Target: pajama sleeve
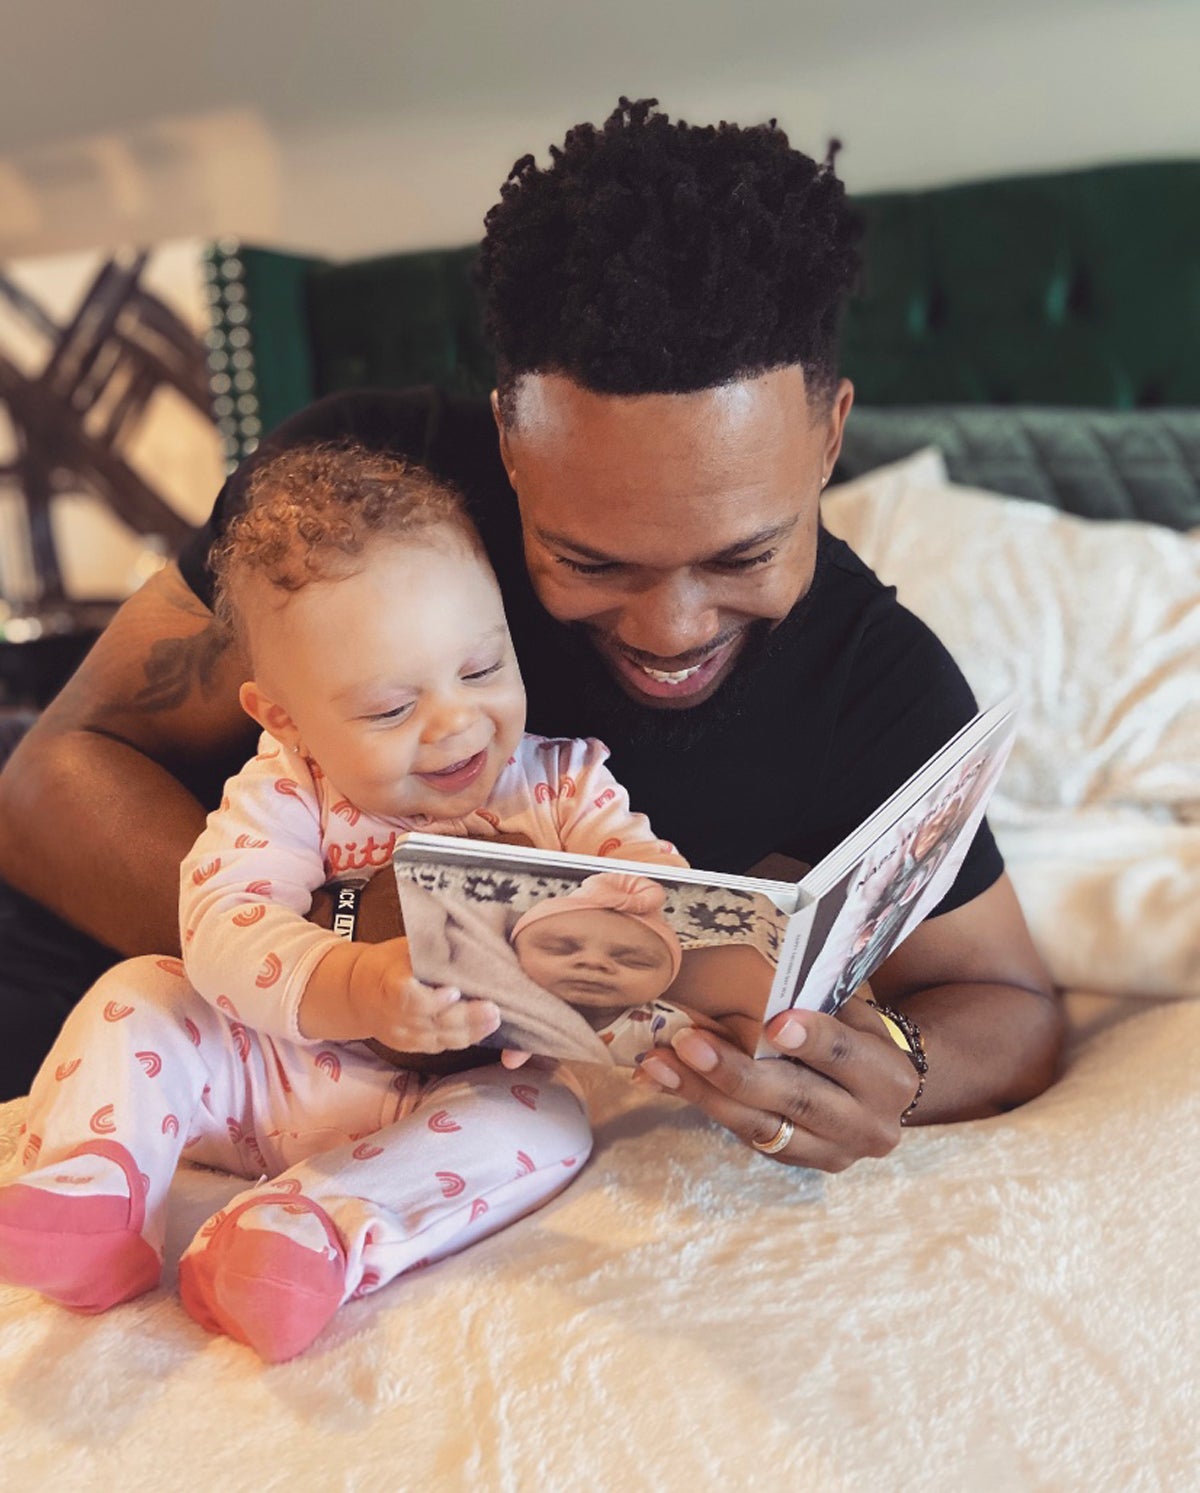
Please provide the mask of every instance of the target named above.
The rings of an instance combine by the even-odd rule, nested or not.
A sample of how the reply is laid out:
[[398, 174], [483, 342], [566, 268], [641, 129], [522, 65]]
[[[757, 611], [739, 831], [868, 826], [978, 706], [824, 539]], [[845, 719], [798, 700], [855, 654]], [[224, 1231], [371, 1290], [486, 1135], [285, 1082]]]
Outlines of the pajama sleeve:
[[259, 754], [226, 784], [225, 796], [181, 867], [181, 937], [186, 975], [199, 994], [231, 1017], [262, 1033], [303, 1042], [298, 1022], [300, 1002], [314, 967], [337, 941], [336, 935], [305, 923], [314, 890], [325, 882], [317, 791], [306, 765], [298, 759], [286, 757], [270, 737], [264, 737]]
[[546, 754], [545, 764], [551, 801], [556, 805], [562, 848], [569, 852], [683, 866], [688, 864], [671, 843], [657, 838], [646, 816], [631, 809], [627, 792], [607, 768], [608, 749], [599, 741], [591, 738], [557, 741], [558, 752]]

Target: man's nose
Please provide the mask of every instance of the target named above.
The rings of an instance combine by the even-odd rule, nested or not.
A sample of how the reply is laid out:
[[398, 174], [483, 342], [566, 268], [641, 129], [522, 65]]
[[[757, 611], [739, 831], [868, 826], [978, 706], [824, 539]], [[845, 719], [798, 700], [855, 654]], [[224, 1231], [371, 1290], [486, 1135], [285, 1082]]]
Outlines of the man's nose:
[[631, 650], [665, 661], [702, 649], [718, 635], [720, 626], [718, 610], [711, 600], [704, 581], [685, 572], [676, 572], [664, 576], [624, 599], [614, 631], [618, 640]]

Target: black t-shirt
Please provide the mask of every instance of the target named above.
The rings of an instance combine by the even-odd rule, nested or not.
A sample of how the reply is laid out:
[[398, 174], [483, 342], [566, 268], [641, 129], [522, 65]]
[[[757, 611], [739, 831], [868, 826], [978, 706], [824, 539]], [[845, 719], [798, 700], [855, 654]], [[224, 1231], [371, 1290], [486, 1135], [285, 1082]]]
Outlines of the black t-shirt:
[[[976, 703], [957, 666], [931, 631], [905, 608], [844, 543], [821, 531], [813, 586], [756, 653], [709, 700], [681, 712], [637, 706], [619, 689], [587, 639], [548, 616], [533, 592], [524, 563], [517, 505], [499, 457], [496, 432], [486, 403], [421, 389], [341, 394], [319, 402], [286, 422], [226, 483], [207, 522], [179, 557], [183, 576], [201, 599], [212, 601], [207, 550], [243, 500], [248, 473], [271, 451], [308, 441], [349, 439], [420, 462], [464, 493], [500, 580], [528, 696], [528, 730], [550, 736], [597, 736], [612, 749], [611, 767], [638, 810], [696, 866], [741, 873], [774, 851], [814, 865], [973, 715]], [[992, 884], [1004, 867], [985, 822], [939, 912], [965, 904]]]

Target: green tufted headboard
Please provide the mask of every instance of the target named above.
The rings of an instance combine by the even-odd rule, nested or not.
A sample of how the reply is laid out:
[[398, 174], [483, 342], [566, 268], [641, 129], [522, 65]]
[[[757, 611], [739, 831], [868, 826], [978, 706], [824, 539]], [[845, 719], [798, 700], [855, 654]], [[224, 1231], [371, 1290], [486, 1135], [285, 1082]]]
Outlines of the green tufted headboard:
[[1133, 408], [1200, 405], [1200, 361], [1195, 354], [1200, 308], [1200, 162], [1181, 161], [1108, 167], [864, 198], [868, 257], [863, 293], [852, 307], [845, 328], [843, 361], [867, 405], [984, 403]]
[[[1102, 516], [1139, 516], [1188, 528], [1200, 518], [1200, 160], [1103, 167], [860, 198], [866, 222], [867, 273], [844, 325], [843, 366], [858, 388], [842, 470], [853, 472], [932, 440], [943, 446], [953, 476], [1004, 490]], [[232, 335], [253, 355], [256, 400], [222, 414], [231, 455], [311, 398], [347, 387], [434, 383], [464, 391], [487, 391], [492, 375], [471, 277], [474, 248], [408, 254], [339, 265], [224, 244], [211, 257], [212, 297], [222, 319], [213, 335], [219, 357]], [[1115, 412], [1083, 425], [1063, 408]]]

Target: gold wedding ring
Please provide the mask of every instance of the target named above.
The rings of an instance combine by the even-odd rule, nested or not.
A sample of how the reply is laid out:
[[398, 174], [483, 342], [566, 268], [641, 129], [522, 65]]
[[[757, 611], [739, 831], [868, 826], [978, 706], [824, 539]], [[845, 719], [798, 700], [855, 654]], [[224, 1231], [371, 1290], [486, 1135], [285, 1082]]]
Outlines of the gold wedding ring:
[[778, 1129], [767, 1142], [751, 1141], [752, 1146], [762, 1154], [773, 1155], [778, 1153], [786, 1147], [794, 1134], [795, 1126], [791, 1120], [781, 1116]]

